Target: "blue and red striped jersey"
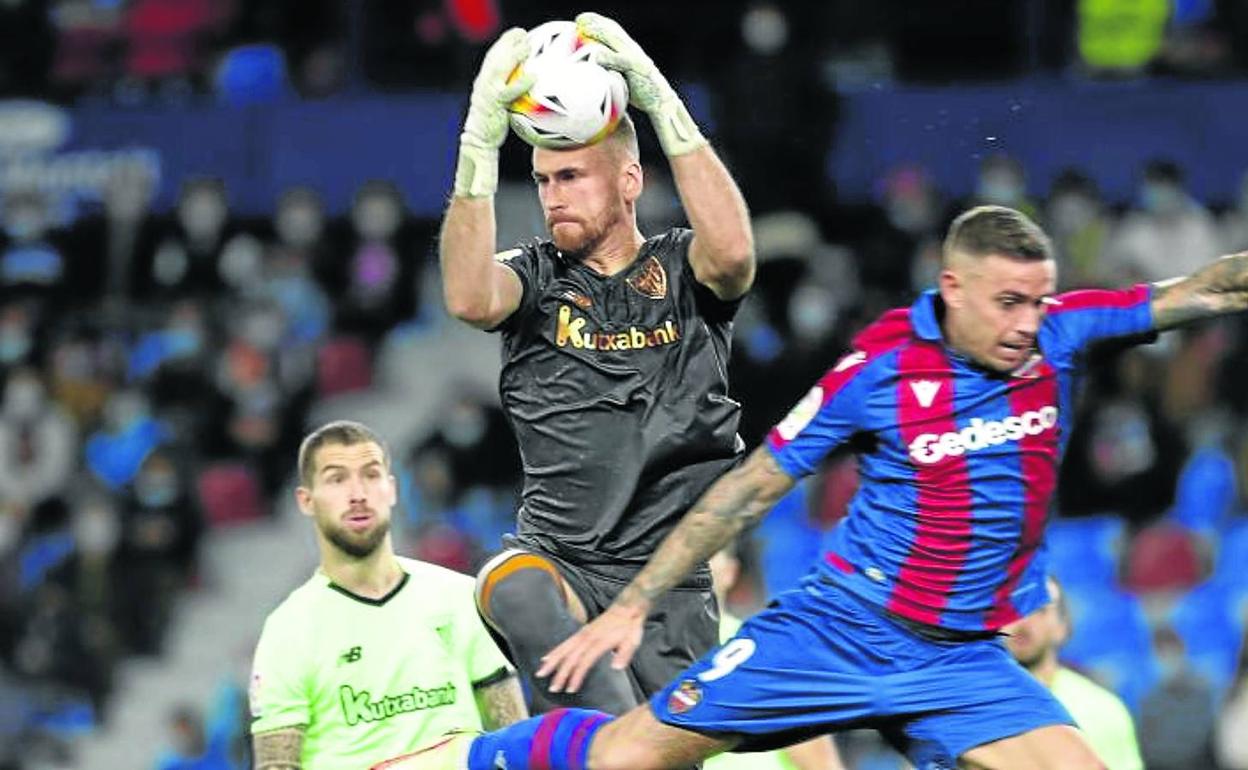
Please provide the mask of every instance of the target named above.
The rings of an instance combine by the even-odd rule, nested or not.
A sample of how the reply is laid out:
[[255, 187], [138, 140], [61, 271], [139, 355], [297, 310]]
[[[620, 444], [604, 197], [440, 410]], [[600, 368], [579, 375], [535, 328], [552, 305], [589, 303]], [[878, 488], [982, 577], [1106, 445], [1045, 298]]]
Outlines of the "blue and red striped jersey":
[[818, 568], [834, 583], [868, 602], [918, 623], [965, 631], [994, 630], [1046, 604], [1043, 533], [1074, 408], [1074, 391], [1086, 346], [1098, 339], [1148, 332], [1152, 327], [1149, 286], [1142, 285], [1126, 290], [1085, 290], [1058, 295], [1042, 322], [1033, 358], [1008, 375], [986, 371], [945, 344], [937, 314], [937, 293], [926, 292], [909, 308], [889, 311], [855, 338], [852, 351], [839, 360], [765, 440], [780, 466], [795, 478], [811, 473], [831, 450], [849, 441], [859, 454], [860, 485], [847, 517], [828, 535], [828, 551]]

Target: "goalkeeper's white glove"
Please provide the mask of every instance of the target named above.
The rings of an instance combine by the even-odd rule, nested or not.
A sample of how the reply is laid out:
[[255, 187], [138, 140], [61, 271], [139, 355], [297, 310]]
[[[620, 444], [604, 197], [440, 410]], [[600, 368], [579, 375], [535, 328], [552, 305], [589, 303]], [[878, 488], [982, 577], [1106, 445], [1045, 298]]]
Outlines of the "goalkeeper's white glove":
[[708, 144], [683, 102], [652, 60], [618, 23], [611, 19], [593, 12], [583, 12], [576, 17], [577, 28], [584, 36], [600, 43], [609, 49], [599, 55], [598, 62], [608, 68], [621, 72], [626, 79], [629, 89], [630, 103], [650, 116], [664, 152], [670, 157], [686, 154]]
[[534, 75], [521, 72], [514, 80], [508, 80], [529, 54], [530, 47], [525, 29], [512, 28], [499, 37], [486, 53], [473, 85], [469, 108], [460, 137], [460, 145], [454, 185], [454, 195], [477, 197], [494, 195], [498, 185], [498, 151], [506, 138], [509, 124], [507, 106], [531, 87]]

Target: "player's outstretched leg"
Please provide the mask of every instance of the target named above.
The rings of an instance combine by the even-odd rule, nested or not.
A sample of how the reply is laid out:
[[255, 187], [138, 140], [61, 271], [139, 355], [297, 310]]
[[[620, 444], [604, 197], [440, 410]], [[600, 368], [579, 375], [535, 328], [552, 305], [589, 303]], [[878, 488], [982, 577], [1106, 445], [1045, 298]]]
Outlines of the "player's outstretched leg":
[[703, 759], [730, 748], [732, 743], [660, 723], [647, 706], [641, 706], [616, 719], [602, 712], [580, 709], [559, 709], [477, 737], [465, 747], [466, 734], [449, 741], [442, 739], [416, 752], [377, 766], [372, 770], [495, 770], [502, 767], [513, 770], [681, 770], [694, 766]]
[[979, 746], [968, 751], [959, 758], [959, 766], [968, 770], [1106, 770], [1105, 765], [1099, 760], [1082, 735], [1077, 729], [1068, 725], [1050, 725], [1025, 732], [1021, 734]]
[[612, 669], [606, 657], [592, 668], [578, 693], [550, 693], [544, 681], [537, 681], [533, 674], [539, 666], [541, 657], [578, 630], [583, 623], [573, 615], [569, 602], [570, 589], [552, 562], [538, 554], [520, 550], [507, 550], [492, 559], [478, 573], [476, 594], [478, 610], [487, 623], [506, 643], [507, 651], [535, 697], [535, 710], [546, 701], [557, 706], [593, 708], [613, 714], [622, 714], [639, 703], [627, 672]]
[[465, 770], [468, 766], [468, 753], [479, 732], [451, 732], [418, 749], [413, 752], [386, 760], [371, 766], [368, 770]]

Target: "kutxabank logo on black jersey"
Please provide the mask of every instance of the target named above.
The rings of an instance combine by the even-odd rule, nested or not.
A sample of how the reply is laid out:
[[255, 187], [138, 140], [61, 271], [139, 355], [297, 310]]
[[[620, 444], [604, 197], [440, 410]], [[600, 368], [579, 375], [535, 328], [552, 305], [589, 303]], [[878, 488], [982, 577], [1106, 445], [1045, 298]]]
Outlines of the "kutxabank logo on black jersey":
[[627, 331], [609, 333], [586, 328], [589, 319], [573, 315], [573, 309], [567, 305], [560, 305], [557, 318], [555, 342], [558, 347], [604, 351], [621, 350], [632, 350], [663, 346], [676, 343], [680, 338], [679, 328], [670, 319], [659, 327], [648, 329], [630, 326]]
[[374, 700], [368, 690], [357, 692], [349, 685], [341, 685], [340, 690], [340, 701], [344, 716], [348, 726], [384, 720], [399, 714], [419, 711], [455, 704], [457, 694], [453, 682], [440, 687], [425, 689], [416, 686], [405, 692], [394, 695], [383, 695]]

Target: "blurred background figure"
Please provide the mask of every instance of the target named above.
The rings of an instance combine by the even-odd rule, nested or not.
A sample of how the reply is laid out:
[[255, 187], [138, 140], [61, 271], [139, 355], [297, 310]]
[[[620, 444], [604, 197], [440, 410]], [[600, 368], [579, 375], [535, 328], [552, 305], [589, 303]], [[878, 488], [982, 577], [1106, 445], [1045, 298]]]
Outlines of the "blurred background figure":
[[150, 168], [138, 163], [125, 163], [108, 173], [102, 194], [102, 213], [84, 216], [69, 233], [75, 260], [70, 279], [77, 299], [106, 304], [101, 309], [110, 323], [127, 324], [130, 315], [140, 307], [139, 283], [144, 262], [156, 249], [157, 231], [150, 209], [157, 182]]
[[1106, 256], [1106, 271], [1118, 280], [1155, 281], [1183, 274], [1207, 262], [1220, 253], [1221, 244], [1215, 222], [1206, 208], [1192, 198], [1186, 187], [1185, 173], [1177, 163], [1164, 159], [1153, 159], [1144, 167], [1136, 207], [1127, 214], [1108, 246]]
[[1059, 286], [1063, 288], [1103, 286], [1112, 284], [1110, 277], [1105, 274], [1104, 255], [1114, 224], [1113, 217], [1106, 207], [1095, 181], [1077, 169], [1067, 169], [1060, 174], [1051, 187], [1044, 214], [1044, 220], [1057, 252]]
[[1161, 673], [1160, 683], [1145, 699], [1141, 706], [1140, 726], [1141, 746], [1146, 765], [1151, 770], [1177, 770], [1184, 768], [1213, 766], [1212, 739], [1216, 716], [1214, 711], [1216, 702], [1211, 682], [1194, 668], [1185, 654], [1185, 646], [1181, 637], [1171, 629], [1162, 627], [1154, 634], [1154, 647]]
[[1058, 652], [1070, 636], [1070, 615], [1059, 584], [1051, 576], [1046, 583], [1051, 601], [1044, 608], [1003, 628], [1010, 653], [1046, 686], [1070, 713], [1099, 757], [1110, 770], [1142, 770], [1143, 766], [1132, 718], [1125, 704], [1115, 695], [1086, 677], [1059, 663]]
[[[204, 715], [194, 705], [184, 704], [174, 708], [169, 717], [170, 747], [156, 765], [157, 770], [236, 770], [244, 766], [237, 755], [239, 747], [233, 744], [234, 732], [227, 722], [217, 719], [215, 724], [208, 724]], [[233, 716], [222, 713], [221, 717]]]
[[1226, 705], [1223, 710], [1216, 728], [1216, 751], [1219, 765], [1227, 770], [1243, 770], [1248, 767], [1248, 705], [1248, 646], [1245, 646], [1238, 663], [1235, 679]]
[[[737, 754], [725, 753], [707, 760], [703, 765], [709, 770], [746, 770], [845, 770], [832, 737], [822, 736], [774, 752]], [[737, 632], [744, 622], [729, 610], [729, 596], [742, 577], [742, 564], [737, 551], [738, 546], [735, 542], [717, 552], [710, 562], [714, 593], [720, 609], [720, 642], [726, 644]]]
[[1035, 220], [1040, 221], [1039, 206], [1028, 196], [1027, 181], [1024, 166], [1020, 160], [1005, 154], [995, 154], [988, 157], [980, 164], [979, 172], [974, 195], [967, 205], [1000, 205], [1020, 210]]
[[418, 292], [416, 284], [416, 255], [407, 223], [405, 207], [399, 192], [390, 182], [371, 181], [357, 191], [351, 210], [351, 232], [346, 252], [338, 262], [337, 273], [331, 285], [337, 290], [334, 299], [338, 310], [335, 325], [337, 331], [355, 335], [374, 345], [387, 329], [415, 314]]

